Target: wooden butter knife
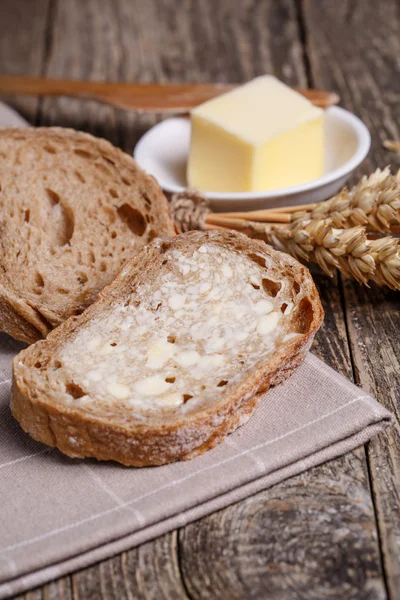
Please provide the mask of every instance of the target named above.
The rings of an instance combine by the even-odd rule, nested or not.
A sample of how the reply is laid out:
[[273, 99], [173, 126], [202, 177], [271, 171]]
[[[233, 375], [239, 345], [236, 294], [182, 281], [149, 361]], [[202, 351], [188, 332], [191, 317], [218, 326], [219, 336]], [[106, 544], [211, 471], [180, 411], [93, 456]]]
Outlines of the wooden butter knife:
[[[211, 83], [156, 83], [144, 84], [57, 79], [4, 75], [0, 75], [0, 94], [11, 94], [65, 96], [92, 99], [121, 108], [133, 110], [140, 113], [147, 112], [184, 113], [203, 102], [232, 89], [239, 84]], [[324, 108], [337, 104], [340, 96], [333, 92], [318, 90], [297, 88], [297, 90], [315, 105]]]

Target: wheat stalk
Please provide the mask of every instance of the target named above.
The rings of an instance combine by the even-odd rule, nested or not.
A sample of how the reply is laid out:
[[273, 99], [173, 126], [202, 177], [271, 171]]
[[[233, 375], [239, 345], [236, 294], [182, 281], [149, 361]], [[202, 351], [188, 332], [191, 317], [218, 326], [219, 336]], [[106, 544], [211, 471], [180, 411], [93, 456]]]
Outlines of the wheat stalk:
[[387, 167], [383, 170], [378, 169], [368, 177], [364, 176], [350, 191], [346, 187], [338, 194], [331, 199], [321, 203], [309, 212], [305, 211], [292, 213], [292, 222], [305, 218], [318, 219], [331, 218], [334, 227], [344, 229], [360, 226], [366, 227], [369, 232], [389, 233], [391, 226], [400, 224], [400, 169], [395, 176], [390, 173], [391, 168]]
[[291, 222], [276, 224], [249, 220], [233, 213], [218, 215], [211, 213], [206, 200], [199, 194], [191, 192], [175, 196], [171, 203], [171, 214], [179, 223], [183, 231], [194, 229], [206, 229], [233, 228], [244, 232], [251, 236], [263, 239], [278, 249], [284, 251], [305, 262], [317, 262], [327, 274], [333, 276], [335, 269], [365, 285], [372, 281], [400, 291], [400, 240], [390, 236], [368, 239], [368, 232], [389, 233], [392, 226], [400, 225], [400, 169], [396, 175], [391, 175], [389, 167], [382, 170], [378, 169], [370, 176], [362, 178], [359, 183], [350, 190], [344, 189], [336, 196], [329, 200], [314, 206], [312, 210], [297, 212], [290, 215]]
[[299, 220], [289, 226], [279, 227], [272, 225], [263, 225], [259, 223], [249, 223], [249, 229], [258, 237], [262, 237], [266, 242], [304, 262], [316, 262], [328, 275], [333, 276], [335, 269], [365, 285], [370, 281], [374, 281], [380, 285], [385, 285], [396, 290], [400, 290], [400, 240], [389, 236], [373, 240], [368, 239], [365, 228], [358, 226], [347, 229], [338, 229], [334, 225], [331, 217], [319, 220], [313, 219]]
[[388, 139], [383, 141], [383, 145], [385, 148], [386, 149], [393, 152], [400, 153], [400, 142], [394, 140], [390, 140]]

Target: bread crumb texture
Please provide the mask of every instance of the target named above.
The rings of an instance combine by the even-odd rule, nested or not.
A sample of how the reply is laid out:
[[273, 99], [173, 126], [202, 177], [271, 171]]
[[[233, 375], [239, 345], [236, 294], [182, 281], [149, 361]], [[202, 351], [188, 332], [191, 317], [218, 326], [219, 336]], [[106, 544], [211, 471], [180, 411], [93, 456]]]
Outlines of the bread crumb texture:
[[[135, 290], [135, 294], [106, 314], [97, 316], [88, 326], [79, 330], [75, 338], [64, 346], [59, 357], [63, 370], [65, 382], [55, 373], [51, 385], [59, 388], [59, 400], [68, 404], [90, 407], [93, 411], [99, 405], [112, 411], [115, 404], [123, 405], [126, 414], [152, 418], [152, 413], [162, 411], [179, 411], [184, 414], [216, 401], [221, 395], [227, 395], [250, 373], [272, 355], [277, 347], [302, 336], [302, 331], [293, 331], [293, 315], [303, 294], [293, 295], [292, 281], [284, 276], [266, 277], [266, 256], [242, 254], [209, 241], [188, 253], [177, 248], [166, 252], [157, 280], [157, 290], [152, 282], [143, 282]], [[79, 393], [71, 393], [68, 382], [73, 382]]]
[[[130, 156], [105, 141], [84, 133], [61, 128], [0, 129], [0, 216], [1, 232], [0, 259], [0, 327], [15, 337], [30, 342], [45, 335], [70, 316], [81, 312], [95, 300], [99, 291], [113, 279], [127, 260], [137, 253], [140, 248], [158, 235], [174, 235], [173, 225], [168, 215], [167, 202], [155, 180], [144, 173]], [[28, 332], [19, 321], [25, 320], [37, 330]]]

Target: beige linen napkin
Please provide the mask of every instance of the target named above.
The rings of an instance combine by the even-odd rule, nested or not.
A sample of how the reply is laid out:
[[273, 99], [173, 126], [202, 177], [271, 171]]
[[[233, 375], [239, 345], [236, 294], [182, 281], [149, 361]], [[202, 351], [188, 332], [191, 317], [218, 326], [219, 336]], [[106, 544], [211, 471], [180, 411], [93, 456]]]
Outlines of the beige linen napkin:
[[188, 523], [306, 469], [344, 453], [365, 442], [389, 423], [390, 415], [379, 403], [310, 354], [305, 362], [287, 382], [269, 392], [249, 422], [213, 450], [193, 460], [155, 468], [133, 469], [110, 463], [73, 460], [30, 439], [13, 419], [9, 409], [11, 361], [20, 344], [0, 333], [0, 598], [19, 593], [74, 570], [79, 569]]
[[[390, 422], [390, 414], [373, 399], [311, 355], [288, 382], [268, 393], [249, 422], [213, 450], [193, 460], [155, 468], [131, 469], [112, 463], [73, 460], [34, 441], [22, 431], [12, 417], [9, 408], [12, 358], [23, 345], [0, 333], [0, 599], [16, 594], [130, 548], [208, 514], [295, 474], [346, 452], [365, 442]], [[0, 127], [12, 114], [4, 111], [0, 104]]]

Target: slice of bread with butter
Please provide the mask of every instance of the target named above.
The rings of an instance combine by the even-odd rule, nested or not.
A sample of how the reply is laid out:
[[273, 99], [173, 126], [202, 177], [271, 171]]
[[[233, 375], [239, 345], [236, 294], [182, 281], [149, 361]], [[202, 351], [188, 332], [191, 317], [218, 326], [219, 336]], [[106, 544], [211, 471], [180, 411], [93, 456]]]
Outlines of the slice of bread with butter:
[[215, 446], [228, 434], [247, 421], [268, 388], [285, 380], [302, 361], [323, 318], [323, 312], [317, 291], [308, 270], [288, 255], [275, 251], [263, 243], [234, 232], [188, 232], [173, 238], [156, 239], [127, 263], [115, 280], [100, 293], [98, 300], [81, 315], [72, 317], [42, 340], [24, 350], [13, 360], [12, 412], [24, 430], [37, 440], [58, 448], [70, 457], [94, 457], [136, 466], [158, 465], [194, 457]]

